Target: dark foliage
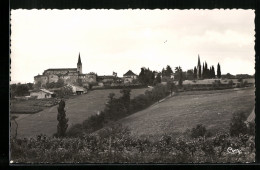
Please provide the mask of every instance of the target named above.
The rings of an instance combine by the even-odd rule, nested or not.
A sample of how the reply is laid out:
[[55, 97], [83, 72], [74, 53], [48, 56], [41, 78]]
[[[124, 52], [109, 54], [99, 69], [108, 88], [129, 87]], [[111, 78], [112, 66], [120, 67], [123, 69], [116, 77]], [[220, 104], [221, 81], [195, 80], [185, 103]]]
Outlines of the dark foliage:
[[68, 127], [68, 118], [66, 118], [66, 114], [65, 113], [66, 111], [64, 110], [65, 106], [65, 101], [63, 100], [61, 100], [58, 107], [58, 112], [57, 119], [59, 123], [58, 122], [57, 129], [57, 137], [64, 137], [66, 133], [66, 131]]
[[192, 128], [191, 133], [191, 137], [193, 138], [204, 137], [205, 136], [207, 131], [205, 126], [201, 125], [203, 124], [199, 124], [194, 128]]
[[230, 135], [233, 136], [239, 136], [239, 134], [246, 134], [248, 130], [245, 122], [247, 118], [243, 112], [236, 112], [235, 114], [234, 112], [232, 119], [231, 118], [230, 129]]

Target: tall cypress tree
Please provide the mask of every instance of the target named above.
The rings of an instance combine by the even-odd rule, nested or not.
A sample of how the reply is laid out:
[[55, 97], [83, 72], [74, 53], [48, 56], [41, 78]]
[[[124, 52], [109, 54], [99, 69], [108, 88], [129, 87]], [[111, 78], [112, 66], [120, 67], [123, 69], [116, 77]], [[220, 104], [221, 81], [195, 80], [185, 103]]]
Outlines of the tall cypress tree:
[[201, 71], [201, 66], [199, 66], [198, 70], [199, 68], [199, 78], [203, 77], [202, 76]]
[[212, 68], [211, 66], [208, 72], [208, 78], [212, 78]]
[[194, 69], [194, 73], [193, 76], [194, 74], [194, 79], [198, 78], [197, 77], [197, 69], [195, 65]]
[[202, 74], [202, 78], [205, 78], [205, 68], [204, 63], [203, 61]]
[[197, 70], [197, 77], [198, 79], [201, 78], [201, 68], [200, 57], [198, 54], [198, 62], [196, 70]]
[[219, 63], [218, 62], [217, 69], [217, 77], [220, 78], [221, 78], [221, 68]]
[[215, 70], [213, 65], [212, 68], [212, 78], [215, 78]]
[[205, 78], [209, 78], [208, 72], [209, 72], [206, 60], [205, 63]]

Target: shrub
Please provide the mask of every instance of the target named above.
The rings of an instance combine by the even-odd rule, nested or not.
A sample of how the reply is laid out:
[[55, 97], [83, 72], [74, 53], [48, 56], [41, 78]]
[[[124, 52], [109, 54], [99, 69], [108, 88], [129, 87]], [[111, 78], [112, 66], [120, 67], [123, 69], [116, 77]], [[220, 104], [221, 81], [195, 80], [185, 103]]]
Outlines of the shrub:
[[66, 136], [71, 137], [76, 137], [84, 135], [83, 134], [83, 129], [82, 124], [76, 124], [74, 125], [70, 128], [69, 129], [66, 133]]
[[194, 128], [192, 128], [191, 133], [191, 137], [193, 138], [204, 137], [206, 133], [207, 132], [206, 127], [201, 124], [199, 124]]
[[228, 84], [231, 88], [233, 85], [233, 80], [229, 80]]
[[248, 125], [248, 133], [249, 135], [253, 135], [254, 137], [255, 133], [255, 123], [253, 122], [249, 122]]
[[243, 83], [243, 87], [246, 87], [248, 85], [248, 81], [246, 79]]
[[243, 78], [238, 78], [238, 80], [237, 81], [241, 83], [243, 82]]
[[231, 120], [230, 127], [229, 132], [230, 130], [230, 135], [233, 136], [239, 136], [240, 132], [242, 134], [246, 134], [247, 132], [247, 127], [245, 122], [246, 118], [245, 114], [242, 112], [235, 112], [233, 115], [233, 116]]

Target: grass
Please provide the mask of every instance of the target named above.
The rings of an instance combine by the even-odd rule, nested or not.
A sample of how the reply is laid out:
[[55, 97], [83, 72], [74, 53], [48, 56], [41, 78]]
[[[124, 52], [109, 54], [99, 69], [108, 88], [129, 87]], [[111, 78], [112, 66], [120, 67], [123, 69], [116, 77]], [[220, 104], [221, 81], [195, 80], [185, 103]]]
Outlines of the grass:
[[[85, 120], [91, 115], [96, 114], [104, 109], [106, 101], [107, 103], [109, 93], [115, 93], [117, 98], [120, 94], [120, 89], [108, 89], [106, 90], [98, 90], [90, 91], [89, 93], [78, 96], [74, 96], [66, 101], [66, 107], [65, 105], [66, 114], [69, 119], [69, 127], [74, 124], [81, 123]], [[18, 137], [33, 137], [39, 134], [45, 134], [49, 136], [56, 132], [58, 120], [57, 122], [57, 105], [52, 107], [46, 108], [44, 110], [34, 114], [11, 114], [18, 116], [17, 120], [18, 124]], [[142, 89], [133, 89], [131, 92], [131, 98], [136, 96], [145, 92], [149, 88], [144, 88]], [[14, 134], [15, 125], [12, 121], [11, 128], [11, 134]], [[19, 107], [24, 105], [17, 105], [16, 108], [17, 110], [24, 109]]]
[[217, 130], [221, 130], [225, 131], [228, 130], [232, 114], [239, 111], [245, 112], [247, 116], [251, 113], [255, 103], [254, 100], [255, 97], [254, 92], [254, 88], [248, 88], [244, 89], [235, 89], [221, 90], [197, 92], [183, 92], [176, 96], [166, 100], [156, 105], [154, 105], [142, 111], [136, 113], [119, 121], [122, 124], [129, 127], [133, 136], [149, 136], [155, 138], [166, 133], [178, 135], [184, 132], [189, 128], [190, 129], [194, 127], [198, 124], [202, 124], [206, 126], [206, 128], [214, 133]]

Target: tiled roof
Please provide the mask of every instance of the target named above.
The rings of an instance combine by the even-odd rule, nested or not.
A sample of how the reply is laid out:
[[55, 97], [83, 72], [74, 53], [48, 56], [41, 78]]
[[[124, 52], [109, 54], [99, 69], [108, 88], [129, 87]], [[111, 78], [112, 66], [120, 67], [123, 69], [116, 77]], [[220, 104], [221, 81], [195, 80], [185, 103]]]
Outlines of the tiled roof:
[[53, 92], [48, 91], [50, 90], [43, 89], [39, 89], [42, 91], [46, 93], [53, 94]]
[[123, 75], [124, 76], [136, 76], [136, 74], [134, 74], [130, 69], [128, 72]]

